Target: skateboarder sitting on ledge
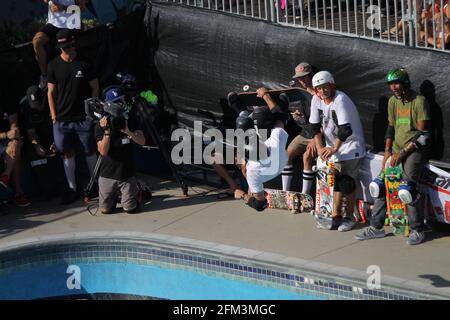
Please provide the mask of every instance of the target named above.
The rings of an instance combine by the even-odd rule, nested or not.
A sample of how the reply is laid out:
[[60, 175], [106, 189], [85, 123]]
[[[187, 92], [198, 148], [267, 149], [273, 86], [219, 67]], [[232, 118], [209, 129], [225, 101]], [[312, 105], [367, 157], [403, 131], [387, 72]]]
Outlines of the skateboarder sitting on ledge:
[[[417, 182], [427, 161], [431, 143], [429, 128], [430, 117], [429, 108], [424, 96], [418, 94], [412, 90], [408, 73], [403, 69], [395, 69], [388, 72], [386, 80], [393, 94], [389, 101], [388, 108], [388, 118], [389, 124], [386, 132], [383, 168], [388, 158], [391, 157], [391, 166], [395, 166], [400, 163], [403, 165], [403, 180], [400, 184], [399, 191], [399, 197], [407, 206], [408, 221], [412, 230], [407, 241], [409, 245], [420, 244], [424, 239], [424, 218], [423, 213], [424, 209], [423, 198], [417, 190]], [[370, 222], [371, 226], [364, 229], [354, 237], [358, 240], [365, 240], [384, 237], [386, 235], [383, 227], [386, 216], [386, 196], [383, 179], [377, 178], [370, 184], [370, 192], [375, 201]]]
[[[314, 137], [319, 155], [322, 159], [328, 161], [331, 157], [335, 158], [334, 167], [340, 173], [335, 175], [331, 229], [336, 228], [340, 231], [349, 231], [354, 227], [355, 223], [352, 217], [355, 204], [356, 182], [360, 161], [365, 156], [365, 143], [362, 126], [356, 106], [346, 94], [336, 89], [333, 76], [327, 71], [321, 71], [314, 76], [312, 81], [316, 94], [313, 98], [311, 105], [311, 115], [309, 120], [314, 133]], [[346, 194], [348, 211], [347, 216], [342, 219], [342, 202], [343, 194]], [[317, 228], [330, 229], [319, 221]], [[322, 143], [322, 134], [325, 138], [326, 148]]]
[[[250, 143], [252, 140], [252, 136], [257, 139], [257, 144], [249, 144], [249, 148], [255, 148], [246, 152], [246, 158], [240, 166], [243, 174], [246, 178], [249, 188], [248, 194], [238, 188], [235, 192], [235, 198], [244, 200], [246, 204], [258, 211], [262, 211], [267, 208], [268, 204], [264, 194], [263, 183], [279, 176], [287, 162], [288, 158], [286, 150], [286, 146], [288, 135], [284, 128], [285, 123], [287, 119], [287, 114], [276, 112], [278, 108], [268, 93], [267, 88], [258, 88], [257, 95], [265, 100], [268, 105], [256, 108], [250, 116], [237, 119], [238, 128], [250, 133]], [[263, 142], [261, 138], [264, 130], [267, 130], [267, 139]], [[259, 152], [258, 148], [263, 150], [263, 152]]]
[[288, 155], [288, 163], [283, 170], [282, 175], [283, 191], [290, 191], [291, 183], [294, 169], [293, 168], [293, 160], [298, 156], [302, 156], [303, 160], [303, 174], [302, 193], [309, 194], [312, 185], [316, 174], [312, 171], [313, 161], [317, 156], [317, 149], [312, 135], [309, 129], [310, 106], [311, 100], [315, 93], [312, 83], [312, 78], [314, 75], [314, 71], [311, 65], [305, 62], [301, 62], [295, 69], [295, 74], [292, 78], [296, 81], [299, 88], [305, 91], [305, 96], [309, 97], [308, 104], [304, 108], [291, 113], [292, 119], [297, 125], [301, 127], [302, 131], [292, 140], [287, 149]]

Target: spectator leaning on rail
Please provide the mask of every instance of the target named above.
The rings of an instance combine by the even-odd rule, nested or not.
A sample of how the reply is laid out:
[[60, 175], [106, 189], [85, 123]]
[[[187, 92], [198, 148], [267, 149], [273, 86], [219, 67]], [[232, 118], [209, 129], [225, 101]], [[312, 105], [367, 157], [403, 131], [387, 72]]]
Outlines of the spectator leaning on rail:
[[87, 0], [57, 0], [51, 1], [47, 0], [43, 0], [44, 4], [48, 4], [48, 15], [47, 24], [40, 29], [33, 38], [33, 47], [35, 52], [35, 56], [41, 73], [39, 87], [43, 90], [47, 85], [47, 53], [46, 46], [48, 45], [49, 41], [55, 39], [57, 32], [64, 28], [69, 28], [67, 20], [72, 14], [71, 12], [67, 12], [67, 8], [72, 5], [78, 5], [82, 11], [86, 8]]
[[[408, 219], [412, 230], [407, 241], [409, 245], [420, 244], [424, 239], [424, 212], [423, 197], [417, 190], [417, 183], [427, 161], [431, 143], [430, 134], [428, 130], [430, 123], [430, 117], [429, 108], [424, 96], [418, 94], [412, 90], [408, 73], [403, 69], [393, 69], [387, 74], [386, 81], [394, 95], [390, 98], [388, 106], [388, 119], [389, 123], [385, 138], [385, 147], [383, 167], [390, 156], [392, 167], [402, 162], [403, 168], [403, 178], [399, 190], [399, 197], [407, 206]], [[383, 227], [386, 215], [386, 200], [383, 180], [377, 177], [370, 185], [370, 192], [375, 201], [370, 222], [371, 226], [364, 229], [354, 237], [358, 240], [365, 240], [384, 237], [385, 233]]]
[[75, 172], [75, 152], [80, 142], [86, 155], [86, 159], [90, 173], [92, 176], [97, 159], [95, 151], [95, 144], [93, 134], [93, 126], [91, 120], [87, 119], [84, 108], [84, 100], [90, 97], [99, 97], [99, 84], [92, 67], [89, 63], [78, 58], [73, 36], [69, 29], [61, 29], [57, 35], [58, 47], [63, 52], [48, 64], [48, 99], [53, 125], [53, 131], [56, 149], [63, 155], [64, 168], [69, 188], [62, 200], [62, 204], [69, 204], [78, 199]]
[[[125, 127], [120, 130], [110, 126], [107, 117], [103, 117], [95, 127], [95, 135], [97, 143], [97, 148], [102, 158], [100, 167], [98, 184], [99, 186], [99, 205], [100, 209], [103, 214], [108, 214], [115, 208], [117, 199], [117, 192], [120, 191], [121, 195], [121, 204], [125, 212], [130, 213], [136, 213], [139, 209], [139, 204], [137, 199], [138, 187], [133, 161], [132, 142], [142, 145], [145, 145], [145, 137], [142, 131], [137, 129], [137, 124], [130, 118], [128, 123], [125, 121]], [[108, 103], [124, 104], [124, 94], [120, 88], [112, 88], [105, 92], [105, 101]]]
[[[246, 161], [241, 166], [242, 172], [246, 178], [249, 189], [248, 194], [239, 189], [235, 189], [235, 198], [244, 200], [246, 204], [258, 211], [262, 211], [268, 206], [267, 201], [264, 195], [263, 183], [264, 183], [280, 175], [287, 162], [288, 158], [286, 148], [288, 138], [288, 134], [284, 129], [284, 125], [289, 115], [276, 111], [280, 109], [274, 102], [270, 96], [266, 88], [259, 88], [257, 91], [257, 96], [264, 99], [268, 106], [257, 107], [249, 117], [239, 117], [236, 122], [238, 128], [250, 133], [250, 149]], [[267, 139], [262, 141], [261, 130], [267, 130]], [[257, 143], [252, 144], [252, 141]]]
[[312, 78], [314, 75], [314, 71], [310, 64], [302, 61], [295, 69], [295, 74], [292, 78], [298, 83], [298, 87], [304, 91], [308, 101], [308, 105], [303, 105], [301, 109], [291, 113], [292, 119], [303, 130], [290, 143], [287, 150], [288, 154], [288, 163], [283, 170], [282, 177], [283, 190], [287, 191], [290, 190], [293, 172], [293, 161], [295, 157], [302, 156], [303, 160], [303, 174], [302, 193], [309, 193], [315, 177], [313, 170], [312, 172], [313, 159], [317, 157], [317, 149], [309, 128], [310, 106], [312, 97], [316, 94], [312, 84]]
[[[316, 74], [312, 81], [317, 94], [312, 99], [310, 121], [319, 156], [324, 160], [329, 160], [332, 155], [335, 159], [335, 169], [339, 172], [336, 176], [336, 182], [334, 188], [332, 215], [332, 223], [331, 228], [338, 228], [338, 231], [348, 231], [352, 229], [355, 224], [353, 217], [353, 209], [355, 205], [356, 183], [357, 176], [361, 158], [365, 157], [365, 142], [363, 134], [362, 125], [356, 107], [350, 98], [344, 93], [336, 89], [333, 76], [327, 71], [321, 71]], [[342, 219], [341, 215], [342, 209], [342, 199], [344, 193], [347, 198], [347, 216]], [[318, 228], [330, 229], [318, 222]], [[322, 135], [324, 135], [326, 146], [324, 147], [322, 143]]]

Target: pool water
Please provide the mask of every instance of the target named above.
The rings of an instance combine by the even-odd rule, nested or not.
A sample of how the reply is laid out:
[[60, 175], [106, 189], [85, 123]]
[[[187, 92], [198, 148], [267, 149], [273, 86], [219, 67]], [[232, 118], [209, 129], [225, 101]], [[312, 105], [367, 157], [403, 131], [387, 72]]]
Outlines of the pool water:
[[243, 281], [238, 281], [195, 272], [153, 266], [121, 263], [81, 263], [76, 265], [79, 269], [78, 273], [75, 278], [73, 270], [68, 272], [68, 264], [63, 264], [44, 266], [10, 273], [0, 276], [0, 299], [40, 299], [48, 297], [55, 297], [81, 295], [106, 292], [106, 293], [137, 295], [155, 298], [168, 299], [209, 300], [209, 299], [226, 300], [244, 299], [253, 300], [257, 299], [268, 300], [318, 299], [317, 297], [304, 295], [277, 288], [261, 286]]

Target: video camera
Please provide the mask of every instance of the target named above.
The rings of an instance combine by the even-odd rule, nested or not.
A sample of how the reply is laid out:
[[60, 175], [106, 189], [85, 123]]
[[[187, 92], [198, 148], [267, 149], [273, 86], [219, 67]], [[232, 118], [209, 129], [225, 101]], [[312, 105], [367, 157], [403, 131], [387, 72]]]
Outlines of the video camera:
[[[85, 99], [85, 111], [88, 117], [97, 123], [102, 117], [106, 116], [108, 119], [108, 124], [112, 131], [124, 129], [125, 123], [128, 118], [128, 114], [133, 103], [132, 99], [136, 93], [137, 87], [136, 79], [133, 75], [120, 73], [116, 73], [116, 78], [119, 83], [118, 85], [109, 86], [103, 90], [103, 96], [105, 97], [105, 101], [98, 98]], [[121, 95], [122, 93], [124, 98], [117, 100], [110, 99], [108, 102], [107, 91], [111, 92], [111, 89], [119, 89]]]
[[99, 122], [102, 117], [106, 116], [108, 119], [108, 125], [112, 131], [116, 131], [121, 130], [125, 128], [125, 124], [128, 116], [128, 108], [126, 104], [122, 101], [108, 102], [103, 101], [98, 98], [90, 98], [85, 100], [85, 111], [88, 118], [95, 122]]

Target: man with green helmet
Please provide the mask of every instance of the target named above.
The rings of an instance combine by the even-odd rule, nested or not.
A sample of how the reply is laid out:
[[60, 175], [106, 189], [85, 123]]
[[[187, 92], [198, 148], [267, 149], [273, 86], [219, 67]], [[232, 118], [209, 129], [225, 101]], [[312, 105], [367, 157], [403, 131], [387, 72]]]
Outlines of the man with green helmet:
[[[423, 198], [417, 190], [417, 184], [425, 164], [428, 160], [427, 156], [431, 145], [429, 128], [430, 124], [430, 116], [429, 107], [424, 96], [420, 95], [411, 89], [411, 85], [408, 73], [403, 69], [395, 69], [388, 72], [386, 82], [393, 94], [388, 103], [388, 119], [389, 123], [385, 137], [385, 147], [383, 163], [383, 169], [389, 157], [392, 167], [402, 162], [403, 168], [403, 178], [399, 190], [399, 197], [407, 206], [408, 219], [412, 230], [407, 241], [409, 245], [420, 244], [424, 239], [424, 233]], [[383, 226], [386, 215], [386, 201], [384, 187], [381, 179], [377, 177], [370, 185], [370, 192], [375, 201], [371, 219], [371, 226], [364, 229], [354, 237], [359, 240], [364, 240], [385, 237]]]

